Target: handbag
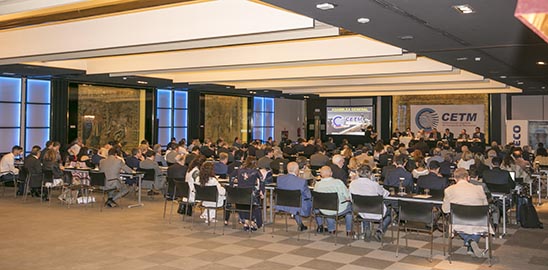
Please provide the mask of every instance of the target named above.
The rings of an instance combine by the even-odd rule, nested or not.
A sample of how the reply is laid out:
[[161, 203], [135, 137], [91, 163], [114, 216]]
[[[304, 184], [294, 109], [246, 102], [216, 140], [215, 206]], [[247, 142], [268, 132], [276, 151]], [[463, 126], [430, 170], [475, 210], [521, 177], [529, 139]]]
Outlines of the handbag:
[[179, 203], [179, 207], [178, 208], [177, 213], [183, 215], [192, 216], [192, 205], [189, 205], [189, 207], [187, 207], [187, 204], [181, 203]]

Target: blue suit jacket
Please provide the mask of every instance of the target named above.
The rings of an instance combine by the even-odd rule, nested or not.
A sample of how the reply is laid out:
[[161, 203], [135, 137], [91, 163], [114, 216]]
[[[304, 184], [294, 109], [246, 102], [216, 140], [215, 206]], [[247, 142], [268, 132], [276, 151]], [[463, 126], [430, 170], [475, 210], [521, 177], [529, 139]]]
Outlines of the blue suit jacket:
[[277, 206], [274, 208], [278, 211], [284, 211], [290, 213], [294, 215], [298, 213], [301, 216], [309, 216], [311, 211], [312, 206], [311, 199], [311, 193], [307, 184], [307, 181], [292, 174], [286, 174], [278, 177], [277, 182], [277, 188], [285, 190], [301, 190], [302, 208], [292, 207]]

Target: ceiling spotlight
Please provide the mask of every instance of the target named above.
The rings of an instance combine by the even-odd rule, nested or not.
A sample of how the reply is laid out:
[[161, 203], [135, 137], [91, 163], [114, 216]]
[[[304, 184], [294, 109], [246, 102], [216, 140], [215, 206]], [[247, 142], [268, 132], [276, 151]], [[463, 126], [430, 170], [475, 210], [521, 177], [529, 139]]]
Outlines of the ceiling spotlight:
[[402, 40], [410, 40], [414, 39], [414, 36], [410, 35], [407, 35], [403, 36], [399, 36], [398, 38]]
[[518, 86], [519, 85], [523, 85], [525, 83], [521, 81], [517, 81]]
[[543, 89], [543, 90], [547, 88], [544, 86], [542, 86], [541, 89]]
[[474, 60], [478, 62], [481, 61], [481, 57], [475, 57], [475, 59]]
[[144, 84], [145, 85], [149, 83], [145, 81], [144, 81], [137, 81], [138, 84]]
[[127, 77], [122, 77], [123, 80], [127, 80]]
[[500, 78], [503, 79], [507, 78], [507, 76], [503, 75], [501, 75]]
[[543, 61], [539, 61], [535, 64], [540, 65], [546, 65], [547, 63]]
[[465, 61], [469, 59], [466, 57], [460, 57], [455, 60], [460, 61]]
[[327, 2], [325, 3], [318, 4], [317, 3], [316, 8], [323, 10], [327, 10], [334, 9], [335, 7], [335, 5], [331, 3], [327, 3]]
[[462, 14], [468, 14], [475, 13], [475, 12], [471, 6], [467, 4], [463, 4], [465, 5], [457, 5], [453, 6], [453, 8]]
[[357, 21], [358, 23], [365, 24], [370, 22], [370, 19], [368, 18], [358, 18]]

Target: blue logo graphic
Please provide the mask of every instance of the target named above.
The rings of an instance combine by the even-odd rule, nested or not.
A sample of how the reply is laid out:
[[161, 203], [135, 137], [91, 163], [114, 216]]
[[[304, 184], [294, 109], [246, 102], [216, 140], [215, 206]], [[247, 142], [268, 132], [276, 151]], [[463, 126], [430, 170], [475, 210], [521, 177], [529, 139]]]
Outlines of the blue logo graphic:
[[433, 128], [437, 128], [439, 121], [439, 117], [436, 111], [430, 108], [423, 108], [417, 113], [415, 118], [415, 122], [418, 128], [428, 132], [432, 130]]

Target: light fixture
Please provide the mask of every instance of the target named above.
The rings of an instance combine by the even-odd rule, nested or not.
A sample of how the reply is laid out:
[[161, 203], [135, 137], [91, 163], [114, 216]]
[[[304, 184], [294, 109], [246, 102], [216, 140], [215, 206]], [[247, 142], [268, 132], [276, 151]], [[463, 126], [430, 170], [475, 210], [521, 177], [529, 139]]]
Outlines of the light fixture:
[[7, 72], [3, 72], [2, 74], [4, 75], [11, 76], [15, 75], [15, 73]]
[[481, 61], [481, 57], [475, 57], [475, 59], [474, 60], [478, 62]]
[[523, 85], [525, 83], [521, 81], [517, 81], [518, 86], [519, 85]]
[[122, 77], [123, 80], [127, 80], [127, 77]]
[[542, 61], [539, 61], [535, 64], [540, 65], [546, 65], [546, 62]]
[[542, 86], [541, 89], [543, 89], [543, 90], [547, 88], [544, 86]]
[[325, 3], [318, 4], [317, 3], [316, 8], [323, 10], [327, 10], [334, 9], [335, 7], [335, 5], [331, 3], [327, 3], [327, 2]]
[[145, 81], [144, 81], [137, 81], [138, 84], [144, 84], [145, 85], [149, 83]]
[[475, 13], [474, 9], [469, 5], [467, 4], [463, 4], [465, 5], [457, 5], [453, 6], [454, 9], [463, 14], [468, 14]]
[[358, 23], [365, 24], [370, 22], [370, 19], [369, 18], [365, 18], [361, 17], [363, 18], [358, 18], [357, 21]]
[[414, 36], [410, 35], [407, 35], [403, 36], [399, 36], [398, 38], [402, 40], [410, 40], [414, 39]]
[[460, 61], [465, 61], [469, 59], [466, 57], [460, 57], [455, 60]]
[[507, 78], [507, 76], [503, 75], [501, 75], [500, 78], [503, 79]]

